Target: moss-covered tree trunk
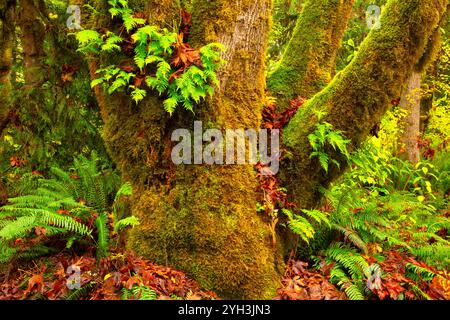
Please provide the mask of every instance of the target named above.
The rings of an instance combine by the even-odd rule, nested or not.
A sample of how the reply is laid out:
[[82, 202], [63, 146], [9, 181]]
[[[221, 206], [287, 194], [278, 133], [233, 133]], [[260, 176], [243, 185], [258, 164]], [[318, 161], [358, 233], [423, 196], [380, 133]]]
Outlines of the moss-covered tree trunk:
[[410, 1], [390, 0], [384, 8], [381, 19], [381, 29], [372, 30], [361, 46], [359, 51], [347, 68], [335, 76], [334, 80], [323, 90], [307, 102], [298, 112], [284, 130], [284, 143], [292, 153], [292, 160], [286, 162], [282, 168], [284, 177], [289, 186], [289, 192], [301, 208], [313, 208], [321, 198], [320, 187], [326, 186], [347, 167], [342, 155], [329, 148], [325, 151], [341, 163], [341, 170], [332, 164], [328, 174], [323, 170], [316, 158], [310, 158], [312, 150], [307, 136], [315, 131], [318, 120], [316, 115], [318, 111], [327, 113], [321, 121], [331, 123], [336, 130], [341, 130], [351, 141], [351, 148], [357, 148], [363, 141], [388, 108], [392, 99], [400, 96], [402, 88], [423, 56], [448, 6], [448, 0], [418, 0]]
[[348, 20], [352, 11], [354, 0], [325, 0], [321, 1], [307, 0], [298, 20], [291, 39], [287, 46], [282, 59], [277, 69], [268, 78], [268, 89], [276, 98], [281, 111], [289, 105], [289, 101], [298, 96], [309, 98], [329, 83], [334, 75], [337, 50], [338, 50], [347, 25]]
[[[162, 101], [155, 96], [150, 96], [136, 107], [128, 97], [119, 95], [109, 96], [97, 89], [97, 95], [105, 122], [104, 135], [109, 151], [122, 171], [124, 179], [132, 182], [134, 188], [133, 213], [140, 218], [141, 225], [130, 233], [128, 241], [130, 247], [154, 261], [179, 268], [194, 276], [204, 288], [215, 290], [223, 297], [252, 299], [273, 297], [279, 284], [280, 274], [283, 270], [283, 262], [277, 250], [271, 245], [269, 227], [256, 215], [256, 174], [252, 166], [209, 166], [205, 165], [175, 166], [171, 160], [171, 133], [178, 128], [193, 129], [193, 119], [203, 121], [204, 128], [259, 128], [261, 121], [262, 101], [265, 87], [264, 62], [267, 35], [269, 30], [270, 1], [266, 0], [221, 1], [195, 1], [191, 34], [191, 44], [196, 47], [215, 40], [222, 43], [228, 48], [224, 56], [227, 62], [219, 76], [221, 83], [213, 98], [197, 108], [195, 116], [179, 109], [172, 118], [163, 110]], [[166, 26], [171, 24], [173, 20], [179, 21], [177, 1], [159, 1], [142, 8], [137, 1], [134, 7], [137, 11], [148, 10], [151, 24]], [[98, 62], [91, 61], [91, 71], [93, 76]]]
[[41, 18], [41, 8], [43, 8], [42, 0], [20, 0], [20, 9], [18, 23], [21, 30], [21, 35], [20, 39], [23, 50], [23, 62], [25, 83], [27, 92], [37, 88], [43, 83], [46, 73], [43, 67], [44, 48], [45, 30], [45, 25]]
[[403, 133], [400, 139], [400, 141], [404, 149], [403, 157], [410, 162], [414, 164], [420, 160], [420, 151], [418, 142], [420, 134], [420, 117], [421, 95], [421, 90], [422, 76], [420, 72], [413, 72], [408, 80], [407, 85], [404, 89], [402, 95], [399, 107], [405, 111], [406, 115], [402, 121], [403, 129]]
[[7, 125], [9, 121], [10, 103], [10, 95], [12, 86], [11, 83], [11, 71], [13, 63], [14, 33], [15, 24], [14, 23], [15, 1], [2, 0], [0, 3], [0, 136]]

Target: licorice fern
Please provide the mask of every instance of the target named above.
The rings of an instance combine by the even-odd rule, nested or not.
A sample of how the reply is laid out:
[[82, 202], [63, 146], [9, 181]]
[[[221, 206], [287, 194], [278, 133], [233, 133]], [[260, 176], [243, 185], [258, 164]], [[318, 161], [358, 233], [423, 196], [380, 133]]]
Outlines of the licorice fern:
[[[126, 50], [122, 50], [121, 44], [126, 40], [133, 43], [134, 49], [132, 57], [134, 65], [126, 70], [116, 65], [103, 66], [96, 72], [98, 77], [91, 82], [92, 87], [102, 84], [108, 93], [112, 94], [120, 90], [129, 93], [131, 98], [137, 104], [147, 96], [147, 91], [152, 90], [165, 98], [163, 104], [165, 110], [171, 114], [175, 111], [176, 107], [181, 105], [185, 110], [194, 111], [194, 104], [197, 104], [208, 95], [212, 96], [214, 92], [213, 86], [218, 85], [217, 72], [224, 62], [221, 58], [221, 53], [225, 48], [220, 43], [211, 43], [197, 50], [190, 48], [183, 40], [183, 35], [155, 26], [147, 25], [145, 19], [135, 17], [126, 0], [108, 0], [110, 17], [121, 19], [126, 32], [122, 32], [118, 35], [111, 31], [81, 30], [76, 35], [79, 45], [78, 51], [87, 55], [98, 55], [102, 53], [120, 53], [129, 54]], [[141, 80], [133, 82], [138, 76]]]

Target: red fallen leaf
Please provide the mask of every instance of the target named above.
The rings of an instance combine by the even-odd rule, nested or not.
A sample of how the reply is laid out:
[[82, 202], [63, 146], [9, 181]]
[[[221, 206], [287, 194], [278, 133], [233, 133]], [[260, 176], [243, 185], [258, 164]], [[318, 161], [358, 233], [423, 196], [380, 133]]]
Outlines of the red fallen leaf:
[[400, 104], [401, 98], [395, 98], [397, 99], [393, 99], [392, 98], [391, 103], [393, 106], [398, 106]]
[[57, 213], [61, 215], [70, 215], [70, 212], [68, 211], [63, 209], [59, 209], [58, 211], [57, 209]]
[[69, 82], [73, 80], [73, 76], [76, 72], [78, 69], [76, 66], [68, 64], [63, 64], [61, 70], [61, 79], [65, 84], [65, 82]]
[[365, 210], [363, 209], [365, 208], [354, 208], [356, 209], [352, 209], [352, 213], [355, 214], [357, 214]]
[[47, 231], [46, 228], [42, 227], [38, 227], [40, 226], [36, 227], [35, 228], [35, 234], [38, 236], [43, 235], [41, 236], [45, 236]]
[[134, 85], [137, 87], [140, 87], [145, 78], [144, 76], [139, 76], [135, 77], [134, 81]]
[[125, 282], [124, 286], [129, 290], [135, 285], [140, 285], [141, 283], [141, 281], [136, 277], [131, 277]]
[[192, 25], [192, 21], [191, 14], [186, 11], [187, 10], [181, 9], [180, 11], [181, 21], [179, 29], [179, 33], [183, 34], [183, 40], [184, 42], [188, 42], [190, 34], [190, 30]]
[[200, 66], [201, 66], [201, 62], [200, 51], [192, 48], [186, 43], [184, 43], [183, 34], [184, 33], [180, 33], [177, 38], [177, 42], [174, 45], [174, 52], [171, 64], [175, 67], [179, 68], [183, 70], [194, 64]]
[[17, 246], [23, 243], [25, 241], [21, 238], [19, 238], [14, 241], [14, 245]]
[[120, 66], [119, 68], [124, 71], [127, 72], [132, 72], [136, 69], [132, 66], [130, 65], [126, 65], [124, 66]]
[[429, 149], [427, 150], [423, 153], [423, 157], [427, 159], [433, 159], [435, 157], [436, 151], [433, 149]]
[[75, 180], [79, 180], [80, 178], [76, 173], [72, 173], [70, 176], [70, 179]]
[[41, 293], [42, 295], [44, 287], [43, 279], [43, 275], [45, 268], [44, 269], [40, 274], [33, 275], [29, 280], [27, 289], [23, 292], [24, 296], [28, 295], [31, 291], [37, 291]]
[[17, 157], [18, 156], [12, 156], [10, 159], [10, 165], [13, 167], [20, 167], [26, 164], [27, 162], [26, 160], [22, 160]]

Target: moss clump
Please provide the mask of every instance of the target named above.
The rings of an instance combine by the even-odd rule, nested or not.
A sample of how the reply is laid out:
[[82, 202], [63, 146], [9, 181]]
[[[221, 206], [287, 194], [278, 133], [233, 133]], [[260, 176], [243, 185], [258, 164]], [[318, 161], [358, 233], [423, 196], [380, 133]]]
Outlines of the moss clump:
[[269, 76], [268, 89], [277, 99], [279, 107], [282, 111], [289, 105], [289, 101], [298, 96], [309, 98], [330, 82], [334, 73], [336, 54], [343, 36], [353, 6], [354, 0], [335, 0], [315, 1], [311, 0], [306, 2], [298, 20], [291, 39], [277, 69]]
[[278, 249], [270, 246], [270, 234], [268, 228], [256, 214], [255, 202], [249, 204], [248, 199], [255, 198], [255, 179], [247, 179], [254, 176], [253, 167], [219, 167], [215, 166], [210, 168], [200, 167], [179, 168], [177, 175], [177, 185], [167, 193], [152, 188], [135, 197], [133, 213], [140, 218], [142, 227], [132, 231], [129, 238], [130, 246], [139, 253], [151, 259], [186, 271], [199, 281], [203, 288], [217, 291], [221, 297], [244, 299], [269, 299], [273, 297], [279, 284], [279, 276], [274, 270], [281, 273], [283, 269], [283, 262], [277, 254]]

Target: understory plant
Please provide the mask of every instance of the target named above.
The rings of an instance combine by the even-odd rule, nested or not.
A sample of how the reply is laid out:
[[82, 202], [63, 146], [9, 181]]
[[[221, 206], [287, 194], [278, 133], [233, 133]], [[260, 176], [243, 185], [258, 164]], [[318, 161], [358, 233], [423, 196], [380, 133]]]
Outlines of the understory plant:
[[220, 43], [210, 43], [199, 49], [192, 48], [183, 40], [185, 35], [152, 25], [148, 25], [146, 19], [142, 18], [130, 9], [126, 0], [109, 0], [111, 18], [123, 21], [116, 32], [102, 29], [97, 30], [82, 30], [75, 34], [79, 44], [78, 51], [91, 57], [98, 57], [102, 54], [118, 54], [123, 58], [121, 63], [116, 65], [104, 65], [96, 71], [97, 77], [91, 82], [92, 87], [102, 84], [108, 95], [120, 91], [127, 92], [136, 104], [143, 100], [149, 91], [155, 92], [164, 99], [164, 109], [172, 115], [179, 104], [185, 109], [193, 112], [194, 106], [208, 95], [212, 96], [214, 92], [214, 86], [218, 84], [217, 72], [224, 62], [221, 58], [221, 52], [226, 49]]
[[110, 233], [115, 236], [127, 227], [134, 226], [139, 223], [134, 216], [118, 219], [119, 204], [122, 197], [131, 195], [131, 188], [130, 184], [124, 184], [116, 193], [118, 180], [114, 173], [99, 171], [97, 167], [97, 158], [94, 152], [90, 160], [82, 155], [74, 159], [73, 170], [67, 172], [57, 167], [50, 168], [50, 178], [39, 178], [30, 186], [23, 188], [28, 191], [16, 197], [8, 199], [8, 204], [0, 208], [0, 262], [5, 263], [12, 260], [35, 258], [58, 250], [72, 248], [75, 244], [82, 247], [95, 247], [98, 258], [107, 257], [110, 245]]

